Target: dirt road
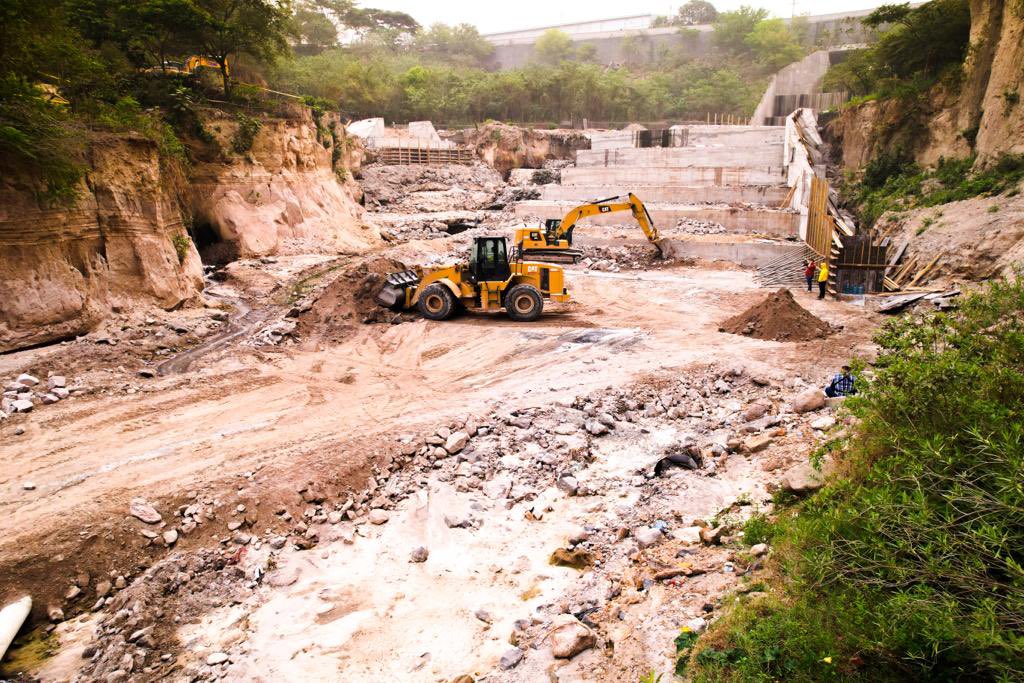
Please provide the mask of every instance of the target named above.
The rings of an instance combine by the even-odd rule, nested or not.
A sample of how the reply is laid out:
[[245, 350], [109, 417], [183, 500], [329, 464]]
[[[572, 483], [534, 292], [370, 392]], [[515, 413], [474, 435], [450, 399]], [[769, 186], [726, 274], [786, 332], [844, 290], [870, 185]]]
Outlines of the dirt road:
[[[0, 448], [0, 568], [13, 579], [2, 588], [7, 594], [27, 588], [46, 599], [61, 595], [77, 573], [129, 572], [163, 552], [137, 533], [126, 518], [129, 502], [137, 496], [156, 503], [166, 516], [202, 491], [221, 505], [247, 504], [261, 526], [279, 502], [294, 502], [303, 483], [314, 480], [338, 488], [360, 486], [380, 454], [394, 448], [399, 437], [490, 410], [542, 405], [648, 376], [671, 375], [692, 363], [719, 362], [819, 381], [827, 370], [821, 361], [836, 362], [867, 338], [873, 326], [867, 313], [845, 305], [800, 298], [802, 304], [827, 321], [848, 326], [828, 343], [780, 344], [719, 333], [718, 323], [764, 297], [746, 271], [682, 268], [609, 274], [574, 270], [570, 274], [575, 302], [550, 308], [536, 324], [517, 324], [500, 315], [468, 315], [441, 324], [418, 320], [397, 325], [357, 325], [346, 342], [260, 354], [210, 353], [184, 375], [153, 379], [144, 391], [128, 396], [90, 396], [48, 407], [25, 422], [26, 433], [15, 438], [6, 424]], [[202, 546], [220, 537], [199, 532], [179, 540], [177, 549]], [[33, 491], [22, 488], [31, 479]]]

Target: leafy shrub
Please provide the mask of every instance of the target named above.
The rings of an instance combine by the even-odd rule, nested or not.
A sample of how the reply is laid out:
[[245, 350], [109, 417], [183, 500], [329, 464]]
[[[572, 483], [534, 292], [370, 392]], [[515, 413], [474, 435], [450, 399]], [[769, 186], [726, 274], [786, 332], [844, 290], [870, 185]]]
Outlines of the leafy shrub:
[[980, 196], [992, 196], [1012, 191], [1024, 178], [1024, 155], [1003, 154], [990, 168], [973, 171], [974, 157], [955, 159], [941, 159], [934, 170], [928, 171], [895, 155], [883, 154], [868, 164], [860, 182], [844, 187], [844, 197], [859, 208], [860, 218], [870, 226], [886, 211], [899, 210], [935, 206]]
[[239, 112], [236, 116], [238, 127], [232, 138], [231, 143], [232, 150], [238, 154], [243, 154], [249, 151], [252, 147], [255, 138], [262, 127], [262, 121]]
[[0, 160], [13, 167], [27, 170], [41, 181], [46, 190], [41, 192], [42, 198], [71, 203], [77, 196], [77, 188], [82, 175], [84, 146], [81, 131], [70, 118], [65, 109], [44, 99], [41, 92], [18, 78], [0, 78]]
[[798, 514], [783, 516], [774, 528], [777, 595], [741, 599], [696, 647], [692, 662], [695, 681], [818, 680], [879, 681], [1007, 681], [1024, 679], [1024, 488], [1020, 484], [1024, 463], [1024, 283], [1019, 272], [1014, 280], [997, 281], [963, 301], [958, 311], [909, 317], [889, 323], [875, 338], [881, 349], [874, 380], [845, 405], [861, 420], [841, 465], [846, 475], [803, 504]]
[[171, 241], [176, 253], [180, 265], [183, 264], [189, 252], [190, 247], [192, 243], [187, 233], [175, 233], [171, 238]]

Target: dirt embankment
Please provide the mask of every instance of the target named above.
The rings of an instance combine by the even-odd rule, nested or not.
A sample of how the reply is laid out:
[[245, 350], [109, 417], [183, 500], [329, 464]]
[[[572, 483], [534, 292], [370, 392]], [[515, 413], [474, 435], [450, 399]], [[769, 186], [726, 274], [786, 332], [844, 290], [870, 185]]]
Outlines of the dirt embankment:
[[835, 331], [832, 326], [813, 315], [797, 303], [789, 289], [782, 288], [766, 297], [763, 301], [722, 323], [720, 331], [774, 341], [808, 341], [825, 337]]
[[[203, 288], [201, 252], [213, 260], [281, 253], [322, 253], [359, 252], [381, 244], [380, 235], [355, 199], [362, 196], [348, 166], [358, 167], [360, 156], [339, 125], [324, 119], [318, 129], [308, 109], [299, 109], [289, 118], [262, 117], [250, 150], [240, 154], [231, 150], [240, 120], [216, 109], [204, 112], [204, 125], [214, 138], [211, 142], [189, 142], [194, 161], [189, 179], [169, 177], [161, 164], [156, 143], [136, 134], [100, 135], [90, 138], [85, 177], [74, 204], [47, 203], [38, 198], [38, 187], [27, 179], [7, 172], [0, 180], [0, 282], [6, 295], [0, 298], [0, 353], [86, 333], [115, 312], [122, 312], [139, 303], [173, 310], [194, 299]], [[192, 243], [182, 217], [192, 211]], [[340, 148], [337, 163], [332, 161], [333, 146]], [[335, 137], [325, 125], [335, 125]]]
[[[828, 128], [844, 165], [851, 168], [859, 168], [877, 154], [901, 144], [913, 152], [918, 162], [927, 165], [935, 164], [941, 157], [963, 157], [976, 152], [979, 164], [984, 166], [1003, 153], [1024, 153], [1024, 105], [1018, 101], [1024, 85], [1024, 13], [1016, 0], [971, 0], [971, 48], [964, 66], [964, 81], [955, 93], [938, 86], [922, 101], [915, 101], [915, 106], [922, 109], [918, 116], [910, 116], [904, 103], [895, 100], [870, 102], [845, 110]], [[976, 145], [971, 149], [968, 139], [977, 130]]]
[[49, 203], [39, 199], [33, 182], [5, 173], [0, 181], [0, 285], [5, 293], [0, 299], [0, 352], [85, 333], [110, 313], [142, 300], [167, 309], [179, 306], [202, 290], [202, 269], [198, 253], [189, 242], [178, 257], [173, 239], [187, 234], [160, 163], [156, 144], [140, 135], [101, 135], [91, 141], [87, 162], [87, 177], [78, 188], [78, 199], [72, 204]]
[[[237, 255], [243, 257], [287, 253], [358, 252], [379, 244], [380, 236], [355, 199], [362, 194], [345, 163], [356, 163], [359, 157], [347, 153], [349, 142], [341, 128], [335, 143], [322, 122], [318, 130], [309, 110], [301, 109], [291, 118], [260, 117], [260, 127], [248, 151], [239, 154], [230, 152], [240, 125], [237, 118], [219, 110], [204, 111], [204, 126], [214, 137], [214, 145], [220, 152], [196, 164], [192, 174], [193, 209], [201, 248], [217, 242], [229, 243]], [[332, 162], [332, 147], [340, 145], [337, 168], [344, 172], [339, 174]]]
[[556, 159], [572, 160], [576, 150], [590, 149], [590, 138], [580, 131], [559, 129], [547, 130], [530, 129], [498, 123], [488, 123], [477, 128], [465, 130], [462, 134], [466, 143], [475, 148], [481, 159], [501, 173], [506, 174], [513, 168], [543, 168], [545, 161]]

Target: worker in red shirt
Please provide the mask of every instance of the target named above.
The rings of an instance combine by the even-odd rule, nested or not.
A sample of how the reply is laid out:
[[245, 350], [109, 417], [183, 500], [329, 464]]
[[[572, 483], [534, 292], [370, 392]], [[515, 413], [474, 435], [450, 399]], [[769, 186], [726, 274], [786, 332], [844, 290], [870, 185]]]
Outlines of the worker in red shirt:
[[813, 291], [813, 284], [816, 268], [815, 262], [812, 260], [805, 260], [805, 266], [804, 275], [806, 280], [808, 293]]

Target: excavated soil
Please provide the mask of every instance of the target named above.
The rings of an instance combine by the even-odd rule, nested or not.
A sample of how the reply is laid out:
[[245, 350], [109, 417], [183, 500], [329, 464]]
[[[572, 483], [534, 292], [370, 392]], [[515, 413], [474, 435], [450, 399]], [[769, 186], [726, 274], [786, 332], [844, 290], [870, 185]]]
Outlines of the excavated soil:
[[339, 343], [351, 337], [355, 327], [360, 324], [393, 321], [398, 314], [378, 306], [374, 299], [388, 274], [406, 269], [405, 265], [393, 259], [382, 258], [367, 260], [341, 274], [329, 284], [307, 310], [300, 313], [297, 318], [297, 331], [302, 339], [332, 343]]
[[773, 341], [788, 341], [797, 342], [823, 338], [834, 332], [832, 326], [816, 317], [798, 304], [788, 289], [781, 288], [742, 313], [727, 320], [720, 326], [719, 331]]

